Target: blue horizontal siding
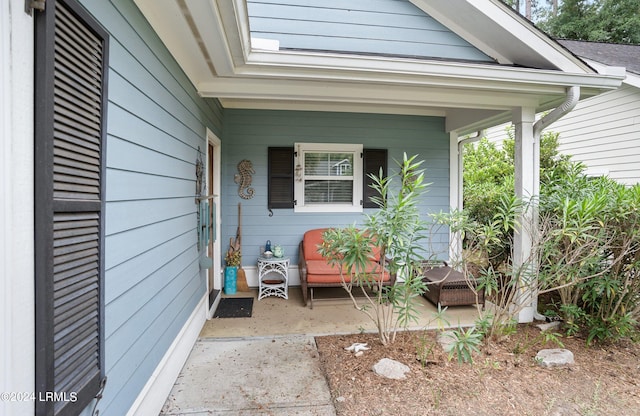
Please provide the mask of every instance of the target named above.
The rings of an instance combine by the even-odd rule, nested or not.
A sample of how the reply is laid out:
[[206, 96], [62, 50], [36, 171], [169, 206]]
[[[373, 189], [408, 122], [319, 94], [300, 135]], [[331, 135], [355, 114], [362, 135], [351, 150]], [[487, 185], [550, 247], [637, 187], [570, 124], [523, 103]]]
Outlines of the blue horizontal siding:
[[[161, 338], [174, 339], [190, 315], [193, 311], [193, 305], [197, 303], [202, 296], [201, 280], [197, 275], [187, 280], [189, 274], [177, 276], [180, 282], [175, 288], [169, 286], [158, 292], [159, 296], [151, 300], [147, 305], [134, 328], [128, 332], [122, 331], [120, 337], [128, 337], [130, 347], [118, 361], [114, 363], [107, 354], [106, 366], [109, 372], [120, 383], [112, 385], [112, 390], [120, 389], [113, 394], [126, 397], [130, 394], [130, 390], [138, 392], [143, 389], [148, 379], [139, 377], [138, 373], [151, 374], [156, 369], [157, 363], [164, 355], [166, 351], [165, 343], [154, 343], [150, 341], [161, 335]], [[125, 415], [131, 404], [124, 400], [114, 400], [103, 414]], [[149, 358], [138, 362], [133, 362], [132, 358], [141, 356]], [[171, 299], [170, 303], [166, 304], [166, 299]], [[153, 310], [159, 311], [156, 315]], [[139, 336], [135, 338], [138, 330]]]
[[160, 176], [166, 176], [193, 181], [195, 169], [195, 165], [193, 161], [185, 161], [166, 153], [143, 147], [138, 145], [112, 136], [109, 145], [109, 149], [107, 163], [112, 169], [116, 169], [128, 171], [133, 171]]
[[[195, 228], [194, 226], [196, 219], [195, 213], [192, 213], [174, 218], [169, 218], [147, 226], [136, 228], [116, 234], [108, 235], [105, 240], [105, 245], [109, 255], [105, 258], [105, 267], [107, 270], [111, 268], [160, 245], [164, 242], [185, 232], [193, 230], [193, 243], [195, 246], [196, 240]], [[163, 261], [166, 259], [158, 259], [158, 261]]]
[[132, 0], [81, 0], [82, 4], [105, 28], [110, 34], [106, 161], [105, 288], [105, 364], [108, 381], [98, 408], [101, 414], [125, 414], [138, 396], [198, 303], [206, 294], [205, 276], [199, 269], [196, 243], [195, 164], [199, 150], [206, 150], [206, 129], [222, 135], [223, 110], [218, 100], [201, 98], [192, 84]]
[[[108, 281], [107, 280], [108, 289], [105, 295], [105, 303], [110, 304], [144, 279], [166, 265], [177, 253], [181, 253], [187, 250], [191, 250], [193, 246], [194, 233], [190, 231], [179, 235], [165, 241], [161, 244], [141, 253], [127, 261], [119, 264], [111, 268], [107, 271]], [[161, 261], [157, 260], [160, 257], [164, 259]]]
[[181, 140], [182, 136], [175, 136], [161, 130], [155, 125], [143, 119], [121, 107], [115, 104], [111, 104], [108, 109], [108, 115], [109, 133], [111, 137], [116, 137], [138, 145], [147, 149], [152, 149], [157, 152], [162, 152], [184, 161], [192, 161], [193, 155], [193, 146], [187, 142]]
[[[242, 239], [243, 265], [248, 266], [254, 265], [261, 246], [269, 239], [274, 244], [281, 244], [293, 263], [297, 262], [298, 245], [305, 231], [311, 228], [362, 224], [364, 215], [356, 213], [294, 213], [294, 209], [276, 209], [270, 217], [267, 208], [267, 149], [271, 146], [292, 146], [297, 142], [340, 143], [362, 143], [365, 148], [387, 148], [389, 153], [389, 166], [392, 171], [398, 171], [394, 160], [401, 161], [404, 152], [425, 161], [423, 166], [426, 170], [426, 181], [431, 183], [421, 205], [425, 220], [430, 212], [449, 211], [449, 137], [444, 130], [444, 120], [436, 117], [407, 116], [353, 113], [328, 113], [297, 111], [227, 110], [225, 112], [223, 139], [222, 192], [222, 240], [224, 244], [236, 235], [238, 220], [238, 203], [242, 203]], [[256, 172], [252, 180], [255, 197], [245, 201], [238, 196], [238, 185], [232, 180], [237, 171], [237, 163], [243, 159], [250, 159]], [[448, 230], [441, 229], [436, 241], [436, 250], [445, 253], [448, 242]]]
[[252, 37], [274, 39], [279, 40], [281, 49], [325, 50], [343, 52], [400, 55], [415, 57], [491, 62], [492, 59], [424, 12], [407, 0], [352, 0], [347, 2], [312, 0], [248, 0], [249, 19]]
[[125, 171], [107, 168], [107, 180], [109, 189], [107, 193], [107, 202], [115, 201], [145, 199], [168, 198], [188, 197], [193, 200], [195, 189], [195, 179], [191, 180], [166, 176], [161, 176], [139, 172]]
[[177, 105], [177, 101], [164, 103], [164, 105], [156, 102], [143, 91], [139, 90], [123, 76], [121, 74], [111, 71], [109, 75], [109, 99], [111, 105], [116, 105], [127, 111], [132, 118], [139, 118], [154, 125], [156, 129], [177, 138], [182, 141], [187, 143], [196, 148], [201, 142], [203, 135], [203, 125], [193, 125], [185, 124], [182, 119], [172, 114], [173, 106]]
[[193, 208], [194, 202], [192, 198], [182, 198], [168, 199], [164, 198], [162, 199], [115, 201], [108, 204], [106, 208], [106, 219], [105, 223], [107, 235], [113, 235], [156, 223], [170, 219], [193, 214]]
[[[107, 340], [111, 337], [126, 323], [136, 329], [145, 328], [149, 325], [135, 325], [136, 321], [141, 319], [138, 313], [132, 314], [131, 310], [148, 312], [145, 307], [150, 301], [156, 298], [162, 299], [162, 292], [167, 286], [171, 286], [171, 291], [166, 292], [172, 295], [181, 289], [182, 282], [181, 275], [185, 274], [189, 280], [198, 274], [198, 265], [184, 253], [192, 247], [187, 246], [183, 252], [179, 251], [172, 253], [172, 257], [154, 263], [152, 272], [140, 279], [124, 293], [111, 301], [112, 309], [109, 319], [105, 329]], [[150, 285], [154, 287], [154, 291], [149, 290]]]

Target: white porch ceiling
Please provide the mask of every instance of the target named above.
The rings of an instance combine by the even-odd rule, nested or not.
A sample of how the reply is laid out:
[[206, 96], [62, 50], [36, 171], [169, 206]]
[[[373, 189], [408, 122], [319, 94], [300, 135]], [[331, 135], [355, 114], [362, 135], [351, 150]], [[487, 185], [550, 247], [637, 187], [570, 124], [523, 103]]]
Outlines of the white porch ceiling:
[[575, 85], [581, 86], [583, 97], [594, 95], [606, 90], [617, 88], [621, 82], [621, 73], [599, 73], [571, 54], [497, 0], [456, 0], [442, 1], [410, 0], [416, 5], [501, 64], [487, 64], [296, 51], [264, 50], [252, 49], [245, 0], [134, 0], [201, 95], [219, 99], [224, 108], [244, 108], [363, 112], [432, 115], [446, 117], [447, 129], [464, 133], [510, 120], [513, 107], [531, 107], [541, 111], [553, 108], [564, 100], [566, 88]]

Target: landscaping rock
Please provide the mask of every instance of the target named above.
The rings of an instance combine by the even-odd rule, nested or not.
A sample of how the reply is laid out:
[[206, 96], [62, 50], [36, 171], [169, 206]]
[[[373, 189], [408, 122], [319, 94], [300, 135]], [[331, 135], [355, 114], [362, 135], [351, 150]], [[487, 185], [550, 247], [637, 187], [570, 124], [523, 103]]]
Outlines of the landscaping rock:
[[536, 360], [541, 367], [554, 367], [570, 365], [574, 364], [574, 357], [572, 352], [566, 349], [543, 349], [538, 352], [536, 356]]
[[555, 321], [551, 322], [542, 324], [535, 325], [542, 331], [546, 331], [560, 327], [561, 323], [561, 321]]
[[410, 368], [404, 364], [397, 361], [386, 358], [384, 358], [379, 361], [373, 366], [373, 370], [376, 374], [386, 378], [392, 379], [401, 380], [406, 378], [405, 373], [409, 372]]
[[450, 352], [453, 347], [453, 343], [455, 342], [455, 337], [453, 331], [442, 331], [444, 332], [438, 334], [437, 337], [437, 341], [445, 352]]

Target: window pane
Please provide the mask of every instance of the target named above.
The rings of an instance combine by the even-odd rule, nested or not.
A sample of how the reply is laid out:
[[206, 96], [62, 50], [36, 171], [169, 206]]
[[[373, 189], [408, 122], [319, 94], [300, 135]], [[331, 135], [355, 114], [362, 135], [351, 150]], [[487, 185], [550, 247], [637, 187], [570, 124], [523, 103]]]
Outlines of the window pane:
[[353, 176], [353, 153], [305, 153], [305, 176]]
[[312, 203], [347, 203], [351, 204], [353, 201], [353, 181], [337, 180], [338, 181], [325, 180], [307, 180], [305, 183], [305, 204]]

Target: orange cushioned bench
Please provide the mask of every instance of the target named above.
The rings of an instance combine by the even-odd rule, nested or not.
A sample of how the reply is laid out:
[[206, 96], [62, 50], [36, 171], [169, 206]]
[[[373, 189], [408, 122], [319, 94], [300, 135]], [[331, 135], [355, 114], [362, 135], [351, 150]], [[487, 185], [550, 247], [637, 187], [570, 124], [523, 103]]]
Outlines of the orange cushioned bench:
[[[304, 302], [306, 306], [310, 302], [310, 307], [313, 308], [313, 302], [314, 288], [333, 287], [342, 287], [342, 281], [339, 267], [330, 265], [327, 259], [322, 256], [318, 251], [319, 246], [323, 243], [323, 233], [329, 229], [321, 228], [307, 231], [304, 236], [299, 246], [299, 271]], [[373, 256], [366, 268], [365, 273], [370, 273], [376, 282], [379, 280], [382, 269], [379, 250], [374, 249]], [[383, 276], [383, 286], [394, 285], [396, 276], [385, 269]], [[350, 282], [351, 276], [345, 273], [344, 278], [346, 282]]]

